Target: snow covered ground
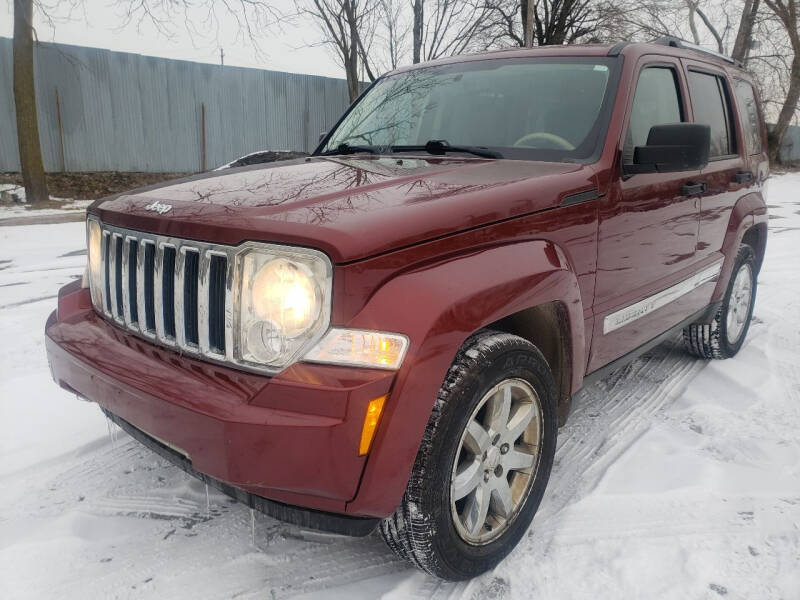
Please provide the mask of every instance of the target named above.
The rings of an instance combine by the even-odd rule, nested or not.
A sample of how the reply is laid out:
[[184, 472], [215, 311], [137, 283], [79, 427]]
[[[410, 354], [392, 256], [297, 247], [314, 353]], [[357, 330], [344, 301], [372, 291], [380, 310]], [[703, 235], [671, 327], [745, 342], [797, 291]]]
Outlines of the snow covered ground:
[[526, 539], [496, 571], [465, 584], [444, 584], [413, 570], [393, 557], [377, 537], [355, 540], [305, 534], [234, 503], [201, 485], [118, 431], [109, 436], [106, 422], [95, 405], [78, 401], [51, 382], [43, 349], [42, 329], [60, 286], [81, 274], [85, 260], [83, 224], [0, 227], [0, 539], [0, 598], [288, 598], [518, 598], [799, 599], [800, 589], [800, 173], [773, 178], [770, 190], [770, 238], [749, 339], [735, 360], [700, 362], [687, 356], [676, 339], [577, 395], [568, 425], [561, 430], [556, 463], [546, 497]]
[[26, 203], [25, 188], [12, 184], [0, 184], [0, 200], [8, 200], [0, 204], [0, 221], [7, 219], [20, 217], [24, 215], [46, 216], [59, 215], [83, 212], [93, 201], [89, 200], [76, 200], [69, 198], [50, 197], [51, 205], [47, 208], [38, 208], [32, 209], [30, 205]]

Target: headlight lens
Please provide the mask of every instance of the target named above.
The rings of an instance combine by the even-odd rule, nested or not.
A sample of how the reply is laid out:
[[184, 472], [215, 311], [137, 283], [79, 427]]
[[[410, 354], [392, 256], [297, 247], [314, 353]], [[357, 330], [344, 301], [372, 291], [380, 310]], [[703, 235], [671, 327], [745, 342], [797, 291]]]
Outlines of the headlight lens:
[[253, 310], [256, 316], [262, 320], [277, 324], [288, 338], [294, 338], [306, 332], [313, 323], [320, 311], [320, 296], [319, 287], [314, 280], [310, 271], [305, 265], [281, 258], [270, 261], [256, 273], [250, 292]]
[[288, 365], [305, 348], [319, 339], [327, 328], [330, 315], [331, 269], [329, 261], [320, 253], [312, 251], [272, 252], [268, 249], [251, 248], [246, 250], [237, 257], [239, 278], [239, 316], [237, 349], [240, 357], [244, 361], [278, 367]]
[[103, 280], [102, 265], [102, 232], [99, 222], [90, 217], [87, 221], [88, 272], [89, 287], [93, 303], [97, 307], [102, 307], [102, 284]]

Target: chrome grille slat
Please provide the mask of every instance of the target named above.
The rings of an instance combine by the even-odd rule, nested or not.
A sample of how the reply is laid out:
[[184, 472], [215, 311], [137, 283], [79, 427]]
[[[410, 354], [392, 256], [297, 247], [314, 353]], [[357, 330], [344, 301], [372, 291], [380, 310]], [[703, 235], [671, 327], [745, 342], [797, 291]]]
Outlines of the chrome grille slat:
[[109, 291], [110, 286], [109, 277], [108, 252], [108, 245], [110, 234], [104, 230], [101, 239], [101, 267], [103, 275], [103, 284], [101, 287], [101, 306], [103, 313], [110, 316], [109, 311]]
[[119, 321], [117, 314], [116, 271], [117, 271], [116, 250], [116, 243], [119, 236], [116, 234], [111, 234], [108, 241], [109, 249], [106, 256], [109, 262], [107, 291], [109, 292], [110, 300], [111, 304], [110, 315], [113, 319]]
[[211, 256], [208, 250], [200, 253], [199, 267], [198, 270], [199, 275], [198, 292], [198, 320], [199, 326], [198, 331], [199, 347], [201, 354], [208, 356], [212, 354], [210, 346], [208, 320], [209, 322], [209, 280]]
[[123, 306], [123, 321], [126, 326], [130, 326], [132, 321], [131, 312], [131, 307], [129, 297], [129, 280], [130, 276], [129, 265], [129, 250], [130, 238], [127, 236], [121, 239], [120, 243], [122, 243], [122, 286], [123, 292], [122, 296]]
[[231, 261], [229, 258], [225, 286], [225, 328], [226, 360], [233, 361], [233, 316], [234, 312], [233, 303], [234, 294], [233, 290], [234, 282], [234, 270], [231, 265]]
[[137, 329], [139, 326], [139, 308], [138, 295], [137, 291], [139, 286], [139, 241], [131, 236], [127, 236], [126, 262], [128, 273], [126, 284], [126, 296], [127, 318], [126, 323], [132, 328]]
[[163, 244], [162, 272], [162, 309], [164, 317], [164, 334], [166, 339], [174, 342], [176, 338], [176, 334], [175, 303], [178, 296], [175, 292], [175, 279], [176, 249], [172, 244]]
[[183, 254], [183, 273], [182, 292], [183, 304], [181, 311], [183, 322], [183, 329], [185, 344], [199, 349], [198, 331], [199, 327], [198, 316], [198, 292], [199, 274], [198, 270], [199, 262], [199, 253], [196, 247], [185, 247]]
[[158, 242], [155, 246], [155, 258], [154, 263], [153, 290], [155, 309], [155, 334], [157, 341], [164, 344], [164, 323], [162, 305], [163, 301], [162, 297], [163, 261], [163, 247]]
[[139, 320], [137, 329], [140, 333], [149, 337], [149, 333], [146, 324], [146, 316], [144, 294], [144, 261], [146, 242], [139, 239], [137, 262], [137, 284], [136, 293], [137, 311], [139, 316]]
[[173, 305], [175, 329], [175, 339], [178, 346], [183, 347], [187, 346], [185, 335], [184, 310], [183, 308], [184, 284], [185, 254], [188, 248], [184, 246], [179, 249], [175, 255], [173, 294]]
[[[226, 260], [226, 256], [221, 252], [210, 251], [209, 278], [209, 313], [208, 317], [209, 339], [209, 353], [222, 358], [226, 357], [227, 349], [231, 348], [231, 344], [226, 338], [226, 334], [229, 329], [226, 323], [227, 278], [228, 272], [221, 273], [215, 269], [214, 265]], [[214, 294], [215, 291], [225, 294], [220, 302], [219, 294]], [[218, 327], [222, 327], [222, 336], [219, 335]]]
[[114, 235], [114, 261], [115, 267], [114, 290], [114, 296], [116, 300], [116, 309], [114, 313], [115, 320], [124, 324], [124, 305], [123, 272], [122, 266], [124, 251], [124, 237], [121, 235]]
[[147, 300], [145, 295], [146, 267], [146, 258], [147, 248], [154, 245], [154, 241], [147, 239], [139, 239], [138, 249], [137, 270], [137, 302], [139, 317], [139, 322], [138, 331], [147, 338], [152, 339], [155, 337], [155, 332], [150, 329], [148, 325], [147, 312]]

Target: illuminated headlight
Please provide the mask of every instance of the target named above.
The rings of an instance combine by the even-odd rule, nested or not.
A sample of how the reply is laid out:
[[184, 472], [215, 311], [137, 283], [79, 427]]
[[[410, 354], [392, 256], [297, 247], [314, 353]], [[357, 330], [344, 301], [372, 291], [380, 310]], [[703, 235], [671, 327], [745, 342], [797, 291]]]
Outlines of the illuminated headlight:
[[238, 305], [237, 350], [242, 361], [281, 368], [293, 361], [301, 350], [319, 339], [327, 328], [330, 315], [332, 273], [330, 263], [322, 254], [314, 251], [276, 252], [269, 249], [252, 248], [246, 250], [237, 257], [238, 269]]
[[86, 277], [87, 281], [87, 286], [90, 290], [92, 301], [95, 307], [102, 307], [103, 270], [102, 251], [102, 232], [99, 222], [93, 218], [87, 218], [87, 236], [88, 260]]
[[304, 360], [314, 362], [395, 370], [400, 368], [408, 347], [408, 338], [404, 335], [374, 331], [343, 329], [335, 329], [330, 330], [322, 340], [305, 355]]

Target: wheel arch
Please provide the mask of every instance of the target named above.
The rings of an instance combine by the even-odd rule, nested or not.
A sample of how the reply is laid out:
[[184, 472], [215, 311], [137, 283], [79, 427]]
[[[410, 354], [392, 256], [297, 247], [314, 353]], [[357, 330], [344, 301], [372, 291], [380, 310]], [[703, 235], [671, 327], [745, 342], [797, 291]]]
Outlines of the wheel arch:
[[747, 244], [751, 246], [755, 252], [756, 264], [756, 272], [758, 273], [763, 263], [766, 248], [767, 232], [768, 227], [766, 221], [752, 224], [743, 234], [741, 243]]
[[745, 195], [738, 200], [731, 213], [722, 246], [721, 250], [725, 258], [716, 288], [710, 302], [720, 301], [725, 294], [736, 258], [739, 246], [745, 241], [754, 245], [757, 259], [757, 268], [760, 269], [763, 259], [766, 245], [768, 216], [766, 205], [760, 192], [754, 192]]
[[545, 358], [555, 379], [558, 396], [558, 419], [560, 427], [565, 424], [569, 413], [572, 394], [572, 341], [569, 316], [564, 303], [560, 301], [553, 301], [527, 308], [507, 316], [491, 324], [487, 328], [515, 335], [527, 340], [539, 349]]

